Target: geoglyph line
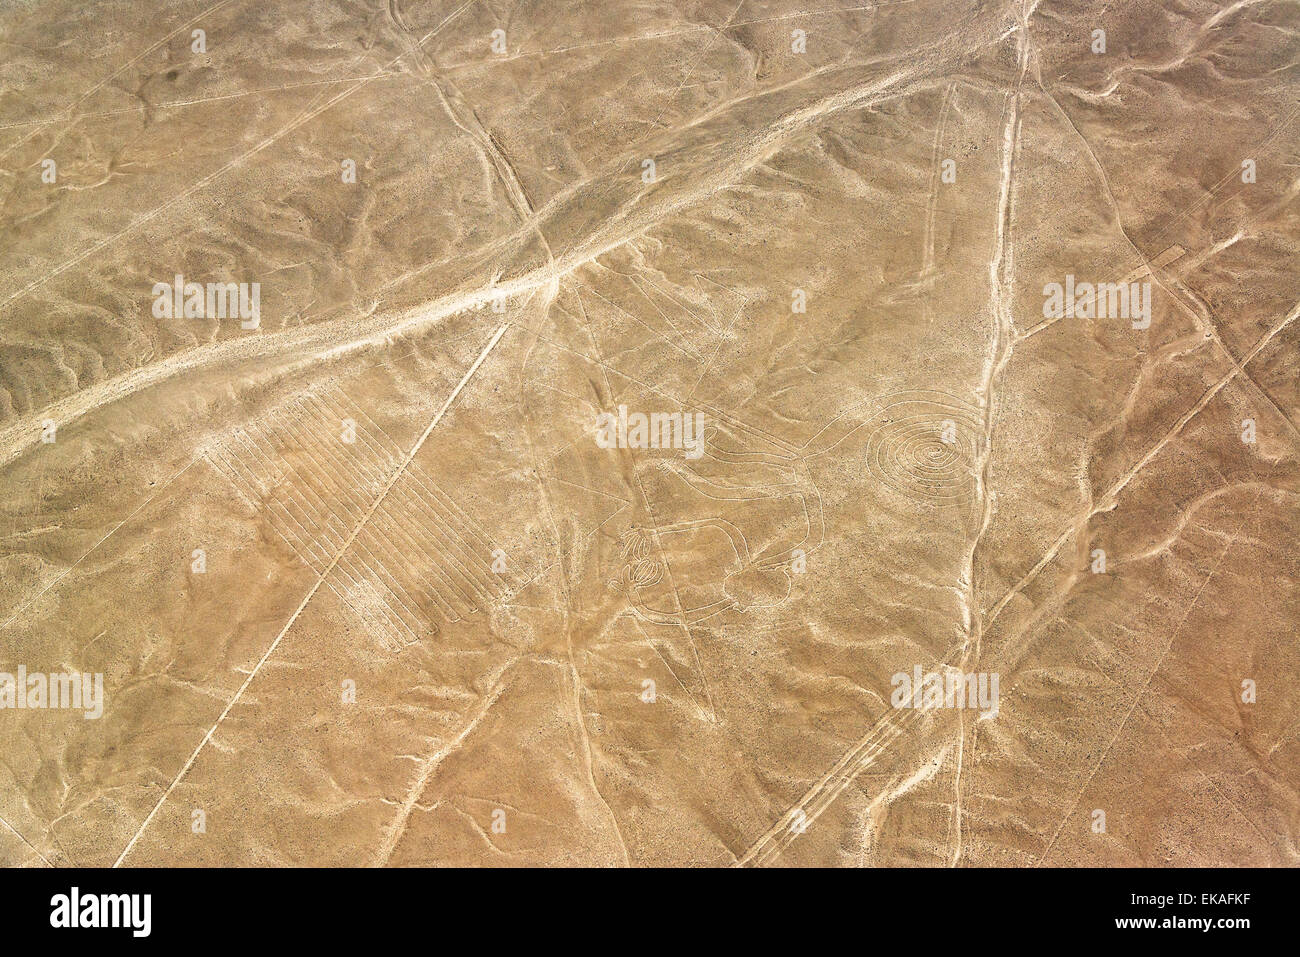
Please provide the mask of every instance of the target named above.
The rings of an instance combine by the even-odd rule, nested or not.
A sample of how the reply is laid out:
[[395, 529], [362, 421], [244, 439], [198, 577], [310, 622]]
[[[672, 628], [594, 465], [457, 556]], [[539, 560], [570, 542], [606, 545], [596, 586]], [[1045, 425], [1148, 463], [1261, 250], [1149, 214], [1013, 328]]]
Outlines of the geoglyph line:
[[422, 434], [405, 456], [385, 487], [347, 540], [335, 555], [325, 573], [319, 576], [280, 631], [209, 729], [116, 860], [114, 867], [121, 866], [177, 785], [183, 780], [215, 733], [278, 647], [331, 572], [338, 564], [353, 541], [385, 499], [389, 491], [406, 469], [445, 415], [451, 405], [495, 347], [509, 327], [509, 322], [500, 326]]

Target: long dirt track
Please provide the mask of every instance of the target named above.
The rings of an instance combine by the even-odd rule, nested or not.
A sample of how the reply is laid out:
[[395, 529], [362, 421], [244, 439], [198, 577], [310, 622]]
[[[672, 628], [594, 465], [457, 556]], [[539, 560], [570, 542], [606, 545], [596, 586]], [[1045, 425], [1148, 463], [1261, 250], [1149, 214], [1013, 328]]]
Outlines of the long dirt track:
[[[1300, 862], [1300, 507], [1300, 6], [1290, 0], [1077, 2], [976, 0], [611, 2], [316, 0], [288, 3], [0, 2], [0, 861], [7, 865], [969, 866], [1294, 865]], [[103, 689], [99, 702], [59, 700], [58, 676]]]

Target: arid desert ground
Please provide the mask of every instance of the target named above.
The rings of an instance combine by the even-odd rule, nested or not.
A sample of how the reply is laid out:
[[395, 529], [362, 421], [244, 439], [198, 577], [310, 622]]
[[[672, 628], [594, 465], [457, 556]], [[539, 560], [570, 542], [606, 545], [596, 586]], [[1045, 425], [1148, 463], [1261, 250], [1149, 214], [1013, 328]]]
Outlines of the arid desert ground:
[[838, 0], [0, 0], [0, 862], [12, 866], [300, 865], [671, 866], [1296, 866], [1300, 856], [1300, 5], [1292, 0]]

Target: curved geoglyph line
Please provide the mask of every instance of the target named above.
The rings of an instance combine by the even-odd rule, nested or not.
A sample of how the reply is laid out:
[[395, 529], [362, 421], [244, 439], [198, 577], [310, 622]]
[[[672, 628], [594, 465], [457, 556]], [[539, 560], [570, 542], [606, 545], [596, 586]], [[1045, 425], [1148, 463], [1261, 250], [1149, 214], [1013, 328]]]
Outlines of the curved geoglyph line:
[[868, 422], [870, 431], [865, 450], [865, 461], [873, 476], [888, 487], [914, 501], [939, 506], [970, 506], [974, 500], [973, 494], [983, 438], [981, 419], [977, 409], [946, 393], [934, 391], [896, 392], [882, 399], [880, 408]]

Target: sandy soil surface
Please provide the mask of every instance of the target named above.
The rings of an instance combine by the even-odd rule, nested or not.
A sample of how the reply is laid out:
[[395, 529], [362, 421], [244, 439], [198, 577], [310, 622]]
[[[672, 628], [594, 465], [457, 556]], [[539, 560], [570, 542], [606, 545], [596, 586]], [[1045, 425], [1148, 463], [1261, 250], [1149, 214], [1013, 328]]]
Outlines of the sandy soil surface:
[[881, 0], [588, 0], [0, 1], [0, 862], [10, 865], [1294, 865], [1300, 862], [1300, 507], [1300, 5], [1288, 0]]

